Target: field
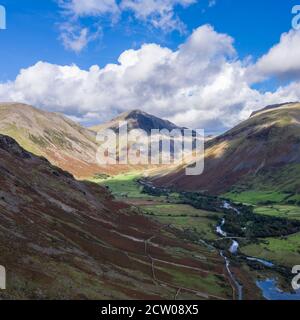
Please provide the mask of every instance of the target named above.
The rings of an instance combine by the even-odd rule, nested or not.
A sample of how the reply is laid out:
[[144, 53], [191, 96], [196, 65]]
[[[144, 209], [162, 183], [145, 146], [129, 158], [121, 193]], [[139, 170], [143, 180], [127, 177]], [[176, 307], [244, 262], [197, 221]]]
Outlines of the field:
[[272, 191], [245, 191], [243, 192], [233, 192], [225, 194], [224, 197], [238, 203], [242, 203], [254, 206], [254, 212], [258, 214], [289, 219], [300, 219], [300, 207], [296, 205], [286, 203], [287, 196], [289, 201], [294, 201], [299, 199], [299, 195], [295, 195], [290, 198], [288, 194]]
[[295, 219], [300, 220], [300, 207], [296, 206], [288, 205], [273, 205], [269, 206], [259, 206], [255, 207], [255, 213], [265, 215], [274, 216], [289, 219]]
[[270, 238], [262, 240], [259, 244], [252, 244], [241, 248], [241, 250], [244, 254], [255, 257], [264, 259], [275, 262], [276, 264], [284, 266], [290, 269], [295, 265], [300, 265], [300, 233], [283, 238]]
[[141, 177], [141, 174], [137, 172], [129, 172], [131, 173], [122, 174], [104, 179], [99, 179], [95, 178], [91, 181], [104, 185], [109, 188], [113, 195], [117, 198], [126, 198], [149, 199], [153, 199], [154, 197], [141, 193], [142, 187], [137, 184], [136, 180]]
[[254, 205], [267, 202], [278, 203], [282, 202], [287, 196], [288, 195], [283, 193], [272, 191], [245, 191], [241, 192], [235, 192], [227, 193], [223, 196], [235, 202], [238, 202], [246, 204]]
[[143, 207], [144, 212], [154, 217], [160, 222], [164, 224], [170, 224], [177, 228], [181, 230], [191, 230], [197, 233], [202, 239], [207, 240], [216, 240], [218, 237], [215, 232], [215, 227], [218, 221], [218, 218], [222, 217], [218, 214], [212, 212], [201, 210], [196, 209], [188, 205], [180, 204], [159, 204], [157, 205], [151, 205]]
[[[196, 209], [189, 205], [168, 203], [165, 196], [157, 197], [142, 193], [142, 188], [137, 183], [137, 179], [142, 176], [137, 172], [132, 173], [120, 175], [106, 179], [96, 181], [108, 187], [117, 198], [118, 198], [142, 209], [143, 213], [158, 221], [163, 224], [171, 225], [181, 230], [191, 230], [199, 235], [203, 240], [214, 240], [218, 238], [215, 232], [215, 227], [221, 217], [221, 215], [214, 212]], [[176, 193], [171, 197], [176, 199]]]

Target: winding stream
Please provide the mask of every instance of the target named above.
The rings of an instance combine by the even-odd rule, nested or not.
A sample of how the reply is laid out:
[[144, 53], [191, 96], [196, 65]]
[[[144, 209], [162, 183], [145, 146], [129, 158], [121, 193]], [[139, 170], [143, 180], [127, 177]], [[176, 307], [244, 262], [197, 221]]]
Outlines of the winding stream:
[[250, 261], [253, 261], [258, 262], [265, 266], [271, 268], [276, 266], [271, 262], [261, 259], [252, 257], [247, 257], [246, 259]]
[[[226, 269], [229, 275], [237, 290], [237, 294], [238, 300], [243, 300], [243, 287], [238, 281], [232, 272], [230, 268], [230, 261], [226, 256], [223, 251], [219, 251], [221, 256], [225, 261], [225, 263]], [[227, 233], [222, 229], [226, 222], [225, 218], [223, 218], [221, 224], [216, 227], [216, 233], [224, 237], [227, 237]], [[232, 244], [229, 250], [232, 254], [236, 254], [238, 250], [239, 246], [239, 244], [237, 241], [233, 240]]]
[[226, 269], [229, 275], [237, 290], [237, 294], [238, 300], [243, 300], [243, 286], [239, 284], [239, 283], [231, 271], [230, 266], [230, 260], [225, 256], [223, 251], [220, 251], [220, 256], [224, 258], [225, 262]]

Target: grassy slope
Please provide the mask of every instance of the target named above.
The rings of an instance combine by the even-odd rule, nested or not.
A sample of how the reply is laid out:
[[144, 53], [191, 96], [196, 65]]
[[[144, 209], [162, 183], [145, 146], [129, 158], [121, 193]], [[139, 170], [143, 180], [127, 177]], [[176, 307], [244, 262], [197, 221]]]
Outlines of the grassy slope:
[[78, 178], [82, 179], [91, 177], [100, 173], [115, 174], [129, 170], [128, 166], [124, 165], [116, 166], [101, 166], [97, 163], [96, 156], [98, 146], [95, 133], [70, 120], [61, 114], [48, 112], [43, 111], [28, 105], [16, 103], [10, 104], [6, 104], [0, 103], [0, 134], [6, 135], [11, 137], [18, 142], [21, 147], [30, 152], [36, 155], [44, 157], [53, 164], [71, 173]]
[[108, 179], [96, 179], [92, 180], [108, 187], [117, 198], [137, 199], [141, 200], [160, 201], [163, 203], [158, 204], [143, 206], [143, 210], [147, 215], [151, 216], [163, 224], [171, 224], [181, 230], [190, 229], [195, 231], [204, 239], [211, 240], [215, 240], [217, 237], [214, 230], [217, 222], [215, 219], [217, 215], [217, 213], [196, 209], [188, 205], [166, 203], [166, 197], [155, 197], [147, 194], [141, 193], [142, 189], [136, 182], [142, 175], [138, 172], [133, 172], [108, 178]]
[[217, 223], [217, 217], [220, 216], [215, 213], [207, 211], [201, 210], [196, 209], [188, 205], [178, 204], [165, 204], [161, 205], [151, 205], [144, 208], [145, 213], [151, 215], [156, 219], [162, 223], [166, 224], [170, 224], [170, 223], [180, 230], [184, 230], [189, 229], [195, 231], [202, 239], [209, 240], [215, 240], [219, 237], [215, 233], [215, 226]]
[[[174, 204], [167, 203], [166, 197], [156, 197], [141, 193], [142, 189], [137, 183], [137, 179], [141, 177], [141, 173], [137, 172], [133, 172], [104, 179], [94, 179], [93, 181], [110, 188], [111, 192], [117, 197], [122, 199], [142, 201], [148, 201], [150, 204], [139, 206], [145, 215], [165, 225], [171, 225], [182, 231], [189, 229], [196, 231], [201, 238], [207, 240], [215, 240], [217, 237], [214, 231], [217, 221], [213, 219], [216, 214], [212, 212], [202, 210], [198, 210], [188, 205]], [[189, 270], [188, 275], [183, 275], [178, 268], [160, 263], [158, 269], [169, 275], [174, 280], [177, 285], [192, 288], [217, 295], [230, 295], [228, 288], [224, 283], [223, 278], [212, 274], [204, 277], [199, 277], [199, 275]], [[197, 257], [201, 257], [206, 262], [210, 253], [203, 251], [199, 246], [199, 251], [194, 253]], [[182, 250], [174, 251], [171, 247], [169, 253], [175, 256], [182, 254]], [[175, 199], [177, 195], [173, 195]]]
[[[22, 149], [10, 138], [0, 136], [0, 156], [1, 160], [0, 173], [0, 247], [1, 257], [8, 271], [7, 290], [0, 292], [0, 299], [161, 299], [173, 299], [181, 285], [194, 290], [205, 290], [206, 294], [215, 295], [220, 293], [220, 298], [232, 298], [231, 287], [227, 279], [222, 275], [224, 263], [217, 252], [211, 252], [204, 246], [193, 244], [189, 241], [182, 241], [181, 233], [151, 221], [126, 204], [114, 200], [104, 189], [93, 183], [76, 181], [70, 174], [52, 166], [44, 159], [35, 157]], [[185, 290], [184, 296], [190, 299], [196, 299], [198, 292]], [[199, 251], [204, 253], [205, 261], [200, 256]], [[192, 269], [193, 282], [189, 276]], [[161, 281], [167, 282], [167, 285], [161, 285]], [[221, 273], [221, 278], [213, 277]], [[178, 278], [183, 279], [180, 284]]]

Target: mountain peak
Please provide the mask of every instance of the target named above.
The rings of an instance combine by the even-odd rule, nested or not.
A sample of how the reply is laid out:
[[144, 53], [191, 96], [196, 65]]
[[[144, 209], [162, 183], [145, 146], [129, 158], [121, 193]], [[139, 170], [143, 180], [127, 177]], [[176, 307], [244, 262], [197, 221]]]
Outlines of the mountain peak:
[[158, 130], [166, 129], [170, 131], [176, 129], [183, 130], [184, 128], [176, 126], [175, 124], [167, 120], [162, 119], [138, 109], [133, 109], [135, 110], [128, 111], [121, 114], [107, 123], [97, 126], [90, 128], [94, 131], [99, 131], [109, 129], [116, 131], [118, 130], [119, 122], [122, 121], [127, 121], [128, 127], [129, 130], [136, 129], [141, 129], [145, 131], [150, 134], [152, 129], [160, 129]]
[[151, 115], [139, 109], [136, 109], [128, 111], [122, 113], [112, 120], [116, 119], [120, 119], [125, 120], [135, 119], [140, 116], [151, 117]]

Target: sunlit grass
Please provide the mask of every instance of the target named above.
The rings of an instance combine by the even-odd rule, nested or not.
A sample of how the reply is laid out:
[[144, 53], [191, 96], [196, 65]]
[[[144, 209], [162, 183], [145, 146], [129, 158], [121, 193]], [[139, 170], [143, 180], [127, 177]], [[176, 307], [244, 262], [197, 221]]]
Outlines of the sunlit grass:
[[300, 265], [300, 233], [297, 234], [282, 238], [269, 238], [264, 240], [259, 244], [252, 244], [241, 248], [241, 250], [244, 254], [275, 262], [277, 264], [285, 266], [289, 268], [295, 265]]

